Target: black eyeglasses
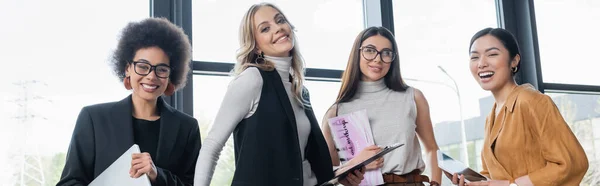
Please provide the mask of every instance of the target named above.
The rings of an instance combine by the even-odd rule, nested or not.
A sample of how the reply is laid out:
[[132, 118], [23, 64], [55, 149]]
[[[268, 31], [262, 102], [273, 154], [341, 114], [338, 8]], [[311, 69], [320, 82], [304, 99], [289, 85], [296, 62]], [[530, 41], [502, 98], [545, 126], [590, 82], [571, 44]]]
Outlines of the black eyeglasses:
[[145, 61], [133, 61], [134, 69], [135, 73], [139, 74], [137, 75], [145, 76], [149, 74], [153, 71], [154, 71], [156, 76], [160, 78], [168, 78], [170, 75], [172, 68], [168, 65], [164, 64], [152, 65], [149, 63]]
[[362, 55], [365, 59], [370, 61], [373, 60], [379, 55], [380, 58], [382, 62], [387, 63], [392, 63], [395, 58], [396, 54], [390, 49], [388, 49], [386, 48], [380, 51], [379, 51], [373, 47], [369, 46], [359, 48], [360, 52], [361, 50]]

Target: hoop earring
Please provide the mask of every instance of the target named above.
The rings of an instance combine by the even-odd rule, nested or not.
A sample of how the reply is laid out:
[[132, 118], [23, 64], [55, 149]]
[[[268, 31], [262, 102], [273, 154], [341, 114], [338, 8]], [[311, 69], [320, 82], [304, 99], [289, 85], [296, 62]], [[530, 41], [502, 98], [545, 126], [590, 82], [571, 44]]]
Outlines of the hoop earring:
[[518, 71], [518, 67], [514, 67], [513, 69], [512, 67], [512, 72], [515, 73], [519, 72]]
[[168, 83], [167, 87], [164, 93], [166, 96], [170, 96], [174, 94], [175, 92], [175, 88], [173, 84], [172, 83]]
[[128, 76], [124, 78], [123, 82], [124, 86], [127, 90], [131, 90], [132, 88], [130, 81], [130, 76]]
[[265, 63], [264, 54], [262, 51], [257, 57], [254, 62], [257, 64], [260, 64]]

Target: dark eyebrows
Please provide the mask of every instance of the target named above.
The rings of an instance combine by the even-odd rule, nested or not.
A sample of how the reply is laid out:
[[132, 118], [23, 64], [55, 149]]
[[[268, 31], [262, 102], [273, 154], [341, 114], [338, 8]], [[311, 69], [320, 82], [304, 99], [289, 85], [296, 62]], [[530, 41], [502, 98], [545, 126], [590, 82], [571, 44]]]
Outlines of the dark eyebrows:
[[[362, 48], [369, 47], [367, 48], [371, 48], [377, 50], [378, 50], [376, 46], [371, 44], [367, 44], [369, 45], [362, 46]], [[393, 53], [394, 51], [394, 50], [390, 48], [382, 48], [381, 51], [388, 50], [392, 51]]]
[[[496, 50], [500, 51], [500, 49], [496, 47], [492, 47], [487, 49], [486, 48], [485, 52], [490, 52], [488, 51]], [[478, 54], [480, 53], [475, 50], [473, 50], [469, 53], [474, 54]]]
[[[148, 60], [144, 59], [139, 59], [136, 61], [132, 61], [135, 62], [147, 63], [151, 65], [151, 64]], [[154, 66], [157, 66], [162, 65], [170, 67], [170, 65], [165, 62], [161, 62], [158, 64]]]
[[366, 47], [375, 48], [376, 50], [376, 47], [374, 45], [370, 44], [366, 45], [361, 47]]
[[485, 52], [488, 52], [492, 50], [496, 50], [500, 51], [501, 50], [495, 47], [492, 47], [487, 49], [486, 48]]

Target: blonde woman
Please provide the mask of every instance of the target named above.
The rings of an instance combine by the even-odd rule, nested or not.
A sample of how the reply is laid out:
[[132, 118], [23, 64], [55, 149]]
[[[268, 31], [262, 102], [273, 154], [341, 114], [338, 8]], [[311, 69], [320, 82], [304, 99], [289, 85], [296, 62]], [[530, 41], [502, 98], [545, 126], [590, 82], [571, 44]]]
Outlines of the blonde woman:
[[[304, 77], [304, 64], [298, 49], [293, 28], [281, 11], [272, 4], [263, 3], [251, 6], [242, 21], [240, 28], [240, 49], [237, 57], [238, 61], [234, 70], [236, 76], [229, 86], [212, 128], [205, 141], [196, 166], [195, 185], [209, 185], [220, 153], [228, 137], [233, 133], [235, 150], [236, 165], [232, 185], [316, 185], [327, 181], [334, 176], [328, 148], [310, 104], [307, 90], [303, 87]], [[344, 185], [357, 185], [362, 179], [362, 172], [357, 171], [343, 180]]]

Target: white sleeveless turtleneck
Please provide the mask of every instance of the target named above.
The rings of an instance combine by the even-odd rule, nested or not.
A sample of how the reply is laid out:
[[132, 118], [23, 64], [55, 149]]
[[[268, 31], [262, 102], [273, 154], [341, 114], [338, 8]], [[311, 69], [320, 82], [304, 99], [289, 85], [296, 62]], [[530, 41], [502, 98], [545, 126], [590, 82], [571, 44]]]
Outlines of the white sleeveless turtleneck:
[[[263, 81], [260, 71], [256, 68], [248, 68], [232, 80], [229, 85], [220, 108], [215, 119], [212, 127], [204, 141], [197, 161], [194, 182], [194, 186], [204, 186], [209, 185], [221, 151], [228, 138], [241, 120], [251, 117], [255, 112], [258, 106], [262, 89]], [[306, 146], [311, 129], [310, 123], [302, 107], [296, 100], [292, 91], [292, 84], [289, 79], [292, 61], [292, 57], [277, 57], [265, 56], [265, 59], [273, 63], [279, 75], [286, 90], [288, 97], [293, 108], [297, 126], [298, 136], [301, 153], [303, 168], [304, 185], [317, 185], [317, 180], [311, 168], [310, 163], [306, 160], [304, 150]]]
[[400, 175], [405, 174], [417, 169], [424, 171], [425, 165], [422, 159], [420, 144], [416, 134], [416, 120], [417, 110], [414, 95], [414, 89], [410, 86], [406, 91], [400, 92], [389, 89], [385, 84], [384, 79], [373, 82], [360, 81], [356, 95], [349, 102], [338, 104], [338, 115], [349, 113], [360, 110], [366, 109], [375, 144], [384, 146], [396, 143], [402, 143], [406, 145], [397, 149], [384, 156], [384, 164], [382, 168], [382, 173], [394, 173]]

